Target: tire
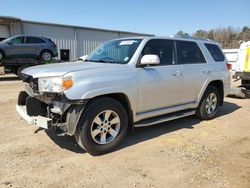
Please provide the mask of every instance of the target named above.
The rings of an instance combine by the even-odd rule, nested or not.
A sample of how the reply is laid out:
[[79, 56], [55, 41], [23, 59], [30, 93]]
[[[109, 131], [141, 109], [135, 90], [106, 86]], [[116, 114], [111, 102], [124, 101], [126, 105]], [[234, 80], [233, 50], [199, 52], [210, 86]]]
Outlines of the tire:
[[17, 68], [17, 72], [16, 73], [19, 78], [23, 80], [24, 78], [21, 72], [23, 72], [21, 71], [29, 66], [24, 66], [26, 65], [22, 66], [21, 66]]
[[1, 50], [0, 53], [0, 63], [4, 58], [4, 54]]
[[46, 51], [42, 51], [40, 55], [40, 60], [43, 61], [51, 61], [52, 59], [52, 53], [50, 51], [44, 50]]
[[250, 84], [250, 80], [246, 80], [242, 79], [241, 81], [241, 85], [246, 85]]
[[26, 100], [28, 96], [28, 95], [25, 91], [21, 91], [20, 93], [19, 91], [18, 101], [18, 105], [20, 105], [24, 106], [26, 104]]
[[196, 114], [200, 119], [205, 120], [209, 120], [215, 118], [216, 115], [218, 111], [221, 100], [220, 94], [218, 88], [213, 86], [208, 86], [204, 94], [196, 111]]
[[[76, 131], [74, 135], [76, 142], [85, 150], [92, 155], [96, 156], [97, 155], [101, 155], [107, 153], [111, 151], [120, 144], [125, 137], [127, 132], [128, 124], [128, 118], [127, 113], [123, 106], [122, 106], [120, 102], [114, 99], [106, 97], [102, 97], [92, 101], [87, 105], [82, 114], [78, 123]], [[104, 116], [108, 117], [110, 118], [105, 118]], [[112, 121], [114, 122], [112, 125]]]

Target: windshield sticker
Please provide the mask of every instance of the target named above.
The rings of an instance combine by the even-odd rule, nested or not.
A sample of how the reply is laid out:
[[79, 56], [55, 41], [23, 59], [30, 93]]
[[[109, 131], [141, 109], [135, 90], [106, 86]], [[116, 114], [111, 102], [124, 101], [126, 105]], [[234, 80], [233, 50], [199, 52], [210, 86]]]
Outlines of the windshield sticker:
[[124, 41], [121, 41], [119, 45], [131, 45], [137, 41], [134, 40], [128, 40]]
[[124, 61], [128, 61], [129, 57], [125, 57]]

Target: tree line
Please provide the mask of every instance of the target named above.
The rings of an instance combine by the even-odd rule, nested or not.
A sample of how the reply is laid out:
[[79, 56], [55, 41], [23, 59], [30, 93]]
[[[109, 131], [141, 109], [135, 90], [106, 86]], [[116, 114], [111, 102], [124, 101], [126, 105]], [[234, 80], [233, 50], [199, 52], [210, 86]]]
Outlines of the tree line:
[[222, 46], [222, 48], [239, 48], [240, 44], [244, 41], [250, 41], [250, 28], [246, 26], [241, 29], [236, 29], [232, 27], [228, 26], [230, 27], [220, 28], [218, 28], [207, 31], [201, 29], [192, 34], [191, 35], [182, 31], [177, 32], [176, 34], [183, 37], [189, 37], [189, 36], [201, 38], [207, 38], [211, 40], [213, 40], [221, 44]]

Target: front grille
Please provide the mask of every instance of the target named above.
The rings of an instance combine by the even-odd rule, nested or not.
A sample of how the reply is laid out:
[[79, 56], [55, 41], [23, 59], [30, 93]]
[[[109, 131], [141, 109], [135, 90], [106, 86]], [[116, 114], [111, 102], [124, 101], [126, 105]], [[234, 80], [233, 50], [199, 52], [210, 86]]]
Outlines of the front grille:
[[38, 78], [33, 78], [33, 77], [29, 75], [25, 75], [25, 79], [22, 81], [28, 83], [30, 87], [33, 91], [35, 93], [39, 93], [38, 80]]

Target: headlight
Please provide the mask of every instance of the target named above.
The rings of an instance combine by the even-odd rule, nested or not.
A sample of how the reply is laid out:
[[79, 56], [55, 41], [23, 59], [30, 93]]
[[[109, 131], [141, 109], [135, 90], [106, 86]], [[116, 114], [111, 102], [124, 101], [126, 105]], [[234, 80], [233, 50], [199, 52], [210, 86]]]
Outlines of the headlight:
[[42, 92], [46, 92], [59, 93], [63, 91], [68, 89], [73, 86], [74, 82], [73, 78], [70, 76], [68, 77], [48, 77], [40, 78], [38, 79], [39, 91]]

